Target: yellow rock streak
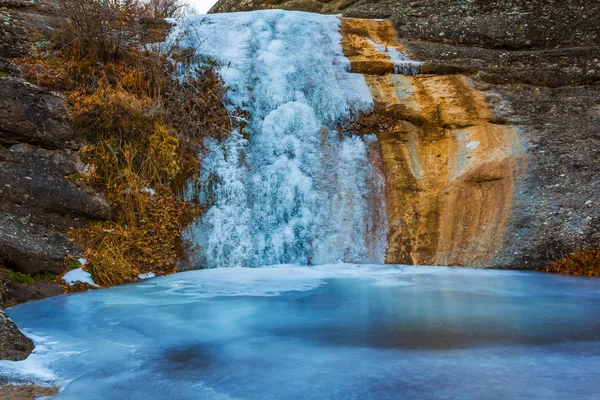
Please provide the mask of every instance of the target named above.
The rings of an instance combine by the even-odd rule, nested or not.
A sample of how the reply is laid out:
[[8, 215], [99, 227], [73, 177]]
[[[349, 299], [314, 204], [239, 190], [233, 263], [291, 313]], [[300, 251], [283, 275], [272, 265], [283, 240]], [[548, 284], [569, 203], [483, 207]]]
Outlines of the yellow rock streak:
[[375, 103], [375, 112], [383, 112], [394, 117], [395, 125], [393, 131], [376, 132], [381, 148], [386, 185], [389, 232], [386, 262], [425, 265], [452, 265], [487, 266], [502, 246], [511, 209], [515, 183], [519, 175], [524, 172], [526, 160], [522, 151], [517, 131], [510, 126], [498, 123], [481, 94], [470, 85], [467, 77], [459, 75], [429, 75], [407, 76], [393, 74], [394, 65], [387, 54], [379, 51], [372, 43], [403, 50], [390, 21], [341, 18], [342, 45], [345, 55], [350, 59], [353, 72], [364, 74]]

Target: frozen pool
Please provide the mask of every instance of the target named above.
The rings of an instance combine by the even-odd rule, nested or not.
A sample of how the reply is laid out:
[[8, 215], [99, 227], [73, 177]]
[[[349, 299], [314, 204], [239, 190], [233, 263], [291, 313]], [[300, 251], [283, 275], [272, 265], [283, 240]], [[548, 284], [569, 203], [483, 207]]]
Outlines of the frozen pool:
[[24, 362], [0, 362], [1, 371], [14, 379], [26, 377], [59, 385], [61, 399], [431, 399], [600, 399], [600, 280], [519, 272], [425, 267], [363, 266], [343, 264], [318, 267], [229, 268], [189, 272], [127, 286], [53, 298], [8, 309], [8, 314], [38, 342], [38, 349]]

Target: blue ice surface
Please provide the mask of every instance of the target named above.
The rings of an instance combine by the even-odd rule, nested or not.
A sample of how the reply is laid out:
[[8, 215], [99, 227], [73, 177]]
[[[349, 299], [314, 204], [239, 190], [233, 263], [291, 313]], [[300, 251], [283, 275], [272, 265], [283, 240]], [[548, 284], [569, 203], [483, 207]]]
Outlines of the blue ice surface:
[[39, 343], [35, 353], [26, 362], [0, 362], [0, 370], [16, 379], [19, 374], [60, 386], [59, 399], [498, 399], [600, 399], [600, 279], [545, 275], [540, 273], [432, 267], [364, 266], [343, 264], [317, 267], [225, 268], [182, 273], [115, 288], [61, 296], [7, 309], [11, 318]]

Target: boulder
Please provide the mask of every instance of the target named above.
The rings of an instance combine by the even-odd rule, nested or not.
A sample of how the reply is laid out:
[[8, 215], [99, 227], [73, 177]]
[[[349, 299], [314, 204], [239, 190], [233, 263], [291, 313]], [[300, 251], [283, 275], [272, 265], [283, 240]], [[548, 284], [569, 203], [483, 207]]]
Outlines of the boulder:
[[28, 357], [34, 347], [32, 341], [23, 335], [0, 307], [0, 359], [15, 361], [22, 360]]
[[16, 361], [25, 359], [30, 354], [34, 347], [32, 341], [23, 335], [5, 313], [2, 307], [5, 299], [4, 282], [4, 274], [0, 269], [0, 360], [4, 359], [7, 360]]
[[81, 253], [69, 241], [63, 232], [80, 225], [90, 219], [105, 219], [109, 212], [109, 204], [99, 195], [90, 191], [86, 191], [69, 181], [68, 175], [84, 172], [84, 166], [75, 153], [68, 150], [51, 150], [20, 144], [7, 149], [0, 149], [0, 262], [20, 272], [34, 274], [45, 272], [61, 273], [64, 269], [63, 258], [68, 257], [78, 257]]
[[79, 257], [81, 253], [68, 239], [65, 235], [51, 229], [35, 224], [28, 223], [26, 219], [18, 218], [9, 213], [0, 213], [0, 263], [14, 270], [32, 275], [46, 272], [61, 273], [65, 270], [64, 257]]
[[76, 134], [68, 123], [68, 115], [63, 98], [59, 95], [48, 90], [35, 86], [20, 78], [6, 76], [8, 77], [0, 77], [0, 144], [9, 145], [19, 143], [28, 143], [49, 148], [68, 148], [73, 149], [77, 148]]
[[0, 201], [37, 207], [46, 211], [66, 215], [80, 216], [90, 219], [105, 219], [109, 212], [109, 205], [102, 197], [91, 191], [87, 192], [69, 180], [69, 176], [85, 173], [85, 167], [76, 154], [68, 150], [49, 150], [27, 145], [16, 145], [6, 149], [0, 149]]

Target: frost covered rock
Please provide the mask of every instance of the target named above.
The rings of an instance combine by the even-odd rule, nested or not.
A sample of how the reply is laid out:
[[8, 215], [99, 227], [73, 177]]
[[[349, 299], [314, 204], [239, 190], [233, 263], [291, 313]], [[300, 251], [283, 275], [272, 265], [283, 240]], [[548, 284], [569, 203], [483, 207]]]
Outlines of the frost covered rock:
[[139, 279], [144, 280], [156, 277], [156, 275], [152, 272], [147, 272], [149, 273], [139, 274], [138, 277]]

